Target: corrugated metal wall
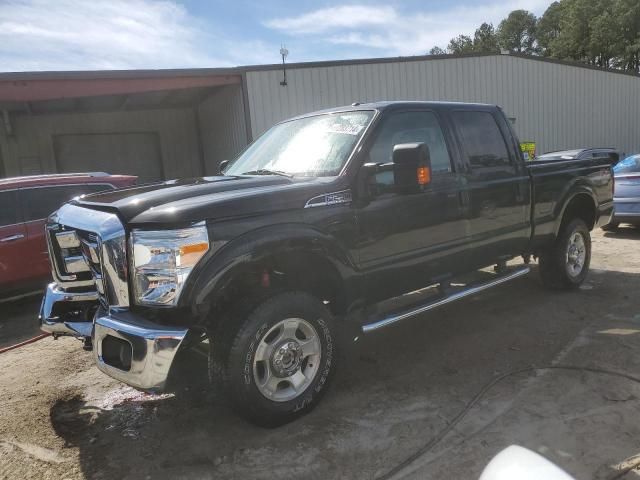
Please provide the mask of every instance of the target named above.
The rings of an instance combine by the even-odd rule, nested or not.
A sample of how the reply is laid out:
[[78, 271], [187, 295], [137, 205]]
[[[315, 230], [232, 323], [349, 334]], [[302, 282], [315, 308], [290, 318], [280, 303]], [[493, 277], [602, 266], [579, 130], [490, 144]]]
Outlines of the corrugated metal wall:
[[442, 100], [493, 103], [502, 106], [509, 117], [515, 118], [515, 127], [521, 139], [536, 141], [538, 152], [585, 146], [614, 146], [628, 153], [640, 151], [640, 78], [590, 69], [505, 55], [423, 60], [397, 62], [292, 68], [287, 71], [287, 87], [281, 86], [282, 70], [248, 71], [247, 80], [252, 132], [254, 138], [276, 122], [301, 113], [353, 103], [381, 100]]
[[247, 134], [244, 113], [244, 107], [242, 89], [240, 85], [228, 85], [219, 89], [198, 106], [198, 116], [203, 154], [203, 161], [206, 175], [217, 175], [219, 162], [226, 159], [233, 159], [247, 145]]

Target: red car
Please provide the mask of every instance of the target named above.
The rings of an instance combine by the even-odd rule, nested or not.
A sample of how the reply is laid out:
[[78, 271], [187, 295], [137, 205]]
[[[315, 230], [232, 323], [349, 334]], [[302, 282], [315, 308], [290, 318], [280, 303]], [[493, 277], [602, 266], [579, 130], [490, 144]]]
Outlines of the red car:
[[124, 175], [111, 175], [104, 173], [83, 173], [79, 174], [61, 174], [17, 177], [0, 179], [0, 299], [40, 288], [50, 277], [51, 266], [49, 261], [44, 230], [46, 217], [67, 201], [79, 195], [134, 185], [137, 177]]

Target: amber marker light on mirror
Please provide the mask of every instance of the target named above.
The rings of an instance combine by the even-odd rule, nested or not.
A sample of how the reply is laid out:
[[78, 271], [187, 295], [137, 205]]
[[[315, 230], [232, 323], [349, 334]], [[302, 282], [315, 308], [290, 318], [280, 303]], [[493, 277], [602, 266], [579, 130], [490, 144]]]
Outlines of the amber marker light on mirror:
[[417, 172], [417, 176], [418, 184], [421, 185], [426, 185], [430, 183], [431, 181], [431, 169], [428, 167], [418, 167]]

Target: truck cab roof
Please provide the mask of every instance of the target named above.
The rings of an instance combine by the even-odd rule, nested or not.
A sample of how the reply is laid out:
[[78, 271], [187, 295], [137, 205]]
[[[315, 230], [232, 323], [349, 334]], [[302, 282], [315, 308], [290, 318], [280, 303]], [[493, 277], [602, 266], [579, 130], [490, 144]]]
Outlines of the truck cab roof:
[[362, 110], [375, 110], [379, 111], [392, 110], [400, 110], [410, 108], [423, 107], [421, 108], [456, 109], [464, 108], [466, 110], [480, 109], [484, 110], [491, 109], [499, 110], [501, 108], [494, 104], [473, 103], [441, 101], [377, 101], [375, 102], [368, 102], [362, 103], [358, 102], [348, 105], [326, 109], [311, 112], [284, 120], [283, 122], [323, 114]]

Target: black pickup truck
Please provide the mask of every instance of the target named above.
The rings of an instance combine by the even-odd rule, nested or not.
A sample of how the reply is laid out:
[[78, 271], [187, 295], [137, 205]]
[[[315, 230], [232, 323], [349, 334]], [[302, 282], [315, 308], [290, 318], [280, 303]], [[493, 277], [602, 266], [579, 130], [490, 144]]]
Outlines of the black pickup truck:
[[[85, 196], [64, 205], [48, 219], [47, 231], [54, 281], [46, 290], [40, 315], [42, 329], [57, 335], [83, 336], [101, 371], [146, 392], [167, 389], [181, 350], [208, 347], [210, 382], [222, 388], [240, 414], [261, 425], [279, 425], [309, 411], [319, 401], [337, 367], [338, 338], [354, 338], [528, 273], [530, 258], [537, 258], [543, 283], [552, 288], [568, 289], [580, 286], [588, 272], [591, 252], [590, 231], [611, 219], [613, 182], [610, 163], [600, 159], [524, 162], [513, 129], [499, 106], [479, 104], [427, 102], [384, 102], [349, 106], [305, 115], [275, 125], [232, 161], [223, 163], [219, 176], [169, 181]], [[522, 256], [523, 263], [507, 262]]]

